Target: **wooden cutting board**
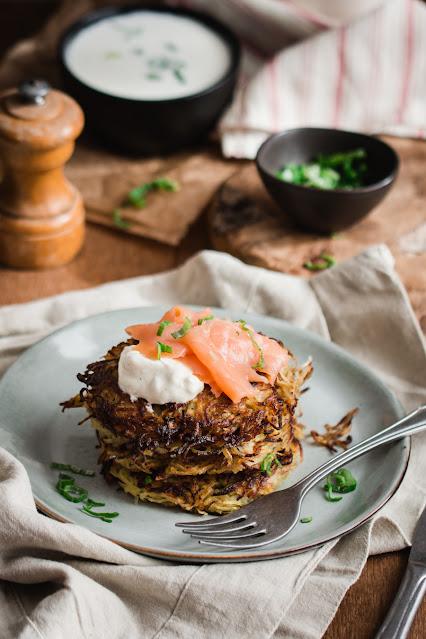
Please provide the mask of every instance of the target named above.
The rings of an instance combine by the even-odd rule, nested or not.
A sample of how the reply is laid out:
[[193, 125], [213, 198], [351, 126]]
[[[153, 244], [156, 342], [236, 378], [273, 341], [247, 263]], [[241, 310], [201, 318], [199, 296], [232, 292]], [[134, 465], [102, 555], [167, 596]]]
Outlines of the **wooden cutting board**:
[[306, 261], [315, 259], [324, 251], [340, 262], [354, 256], [369, 246], [382, 243], [387, 244], [394, 256], [396, 269], [407, 291], [414, 310], [426, 334], [426, 141], [391, 138], [382, 138], [396, 150], [401, 160], [400, 171], [395, 184], [381, 204], [359, 223], [343, 232], [331, 237], [311, 234], [298, 229], [276, 206], [264, 188], [254, 163], [249, 163], [230, 177], [217, 192], [208, 211], [208, 222], [211, 241], [215, 249], [228, 252], [247, 263], [308, 278], [315, 276], [315, 272], [308, 270], [303, 266]]

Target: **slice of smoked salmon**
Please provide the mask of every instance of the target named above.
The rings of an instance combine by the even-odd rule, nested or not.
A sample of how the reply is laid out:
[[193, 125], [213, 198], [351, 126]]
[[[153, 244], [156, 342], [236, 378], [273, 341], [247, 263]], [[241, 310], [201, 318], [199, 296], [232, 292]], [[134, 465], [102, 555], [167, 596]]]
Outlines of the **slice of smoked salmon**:
[[[150, 359], [156, 359], [158, 355], [157, 341], [172, 348], [170, 353], [162, 352], [161, 357], [177, 358], [191, 370], [203, 382], [209, 384], [216, 396], [223, 392], [236, 404], [244, 397], [251, 397], [257, 392], [251, 382], [268, 382], [273, 385], [280, 369], [288, 363], [289, 357], [288, 351], [275, 340], [257, 333], [243, 321], [235, 322], [229, 319], [218, 318], [206, 319], [212, 317], [210, 307], [196, 313], [182, 306], [175, 306], [165, 313], [160, 322], [128, 327], [125, 331], [139, 342], [134, 348]], [[172, 336], [185, 325], [186, 317], [190, 323], [190, 327], [185, 334], [177, 338]], [[173, 323], [164, 325], [164, 321]]]
[[[243, 323], [236, 322], [219, 318], [215, 318], [191, 329], [181, 340], [188, 345], [198, 358], [210, 371], [216, 383], [233, 402], [237, 403], [244, 397], [249, 397], [255, 395], [256, 389], [249, 382], [265, 382], [274, 383], [279, 370], [288, 360], [288, 353], [278, 343], [257, 334]], [[267, 368], [268, 379], [259, 373], [263, 372]], [[261, 367], [262, 357], [265, 363]]]
[[263, 353], [264, 363], [262, 370], [267, 376], [270, 383], [274, 384], [277, 376], [282, 367], [287, 366], [290, 358], [288, 350], [283, 347], [280, 343], [275, 340], [261, 334], [252, 332], [253, 336]]
[[[163, 352], [161, 356], [166, 357], [179, 358], [188, 354], [188, 350], [184, 343], [179, 340], [172, 337], [172, 333], [181, 329], [188, 317], [192, 326], [198, 325], [198, 321], [211, 315], [211, 309], [207, 307], [202, 311], [197, 313], [181, 306], [174, 306], [165, 313], [159, 322], [147, 324], [143, 324], [131, 326], [125, 329], [128, 334], [139, 342], [135, 347], [135, 350], [139, 350], [144, 356], [155, 360], [158, 356], [157, 341], [172, 348], [172, 353]], [[165, 321], [173, 323], [164, 327], [160, 335], [158, 335], [160, 325]]]
[[157, 341], [172, 348], [172, 353], [162, 353], [161, 357], [171, 357], [176, 358], [181, 357], [188, 353], [188, 347], [182, 342], [172, 337], [171, 333], [180, 329], [183, 324], [167, 326], [159, 337], [158, 333], [160, 322], [153, 324], [144, 324], [132, 326], [125, 329], [128, 334], [139, 342], [134, 348], [142, 353], [146, 357], [150, 359], [157, 359], [158, 355]]
[[211, 309], [208, 307], [199, 312], [195, 312], [190, 309], [178, 305], [173, 307], [165, 313], [160, 321], [166, 320], [174, 322], [183, 324], [187, 316], [190, 320], [192, 326], [198, 324], [198, 320], [203, 319], [212, 315]]

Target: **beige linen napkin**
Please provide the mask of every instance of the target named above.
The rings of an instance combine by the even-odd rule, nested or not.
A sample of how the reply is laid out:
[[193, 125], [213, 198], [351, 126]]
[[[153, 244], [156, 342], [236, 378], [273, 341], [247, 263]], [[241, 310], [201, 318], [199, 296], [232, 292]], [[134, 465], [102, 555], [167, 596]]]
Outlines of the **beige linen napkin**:
[[[426, 495], [422, 458], [426, 450], [426, 436], [422, 434], [415, 436], [408, 470], [399, 491], [373, 519], [348, 535], [309, 552], [269, 561], [238, 564], [179, 565], [133, 553], [79, 526], [54, 521], [36, 512], [27, 473], [22, 465], [6, 451], [0, 448], [0, 637], [59, 639], [73, 637], [144, 639], [213, 639], [234, 638], [317, 639], [323, 635], [348, 587], [357, 579], [369, 554], [400, 549], [409, 544]], [[247, 265], [226, 254], [204, 250], [177, 269], [166, 273], [110, 283], [91, 290], [76, 291], [31, 303], [0, 308], [0, 364], [2, 372], [29, 344], [68, 322], [110, 309], [161, 304], [202, 304], [277, 316], [335, 341], [368, 365], [395, 391], [407, 413], [425, 401], [426, 359], [425, 345], [405, 293], [393, 269], [393, 258], [385, 245], [373, 246], [354, 258], [308, 280]]]

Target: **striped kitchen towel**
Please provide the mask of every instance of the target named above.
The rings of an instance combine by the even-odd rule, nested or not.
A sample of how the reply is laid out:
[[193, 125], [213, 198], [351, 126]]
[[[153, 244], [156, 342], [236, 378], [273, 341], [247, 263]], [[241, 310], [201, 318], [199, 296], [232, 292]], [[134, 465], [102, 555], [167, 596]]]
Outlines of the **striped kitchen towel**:
[[365, 15], [356, 15], [348, 22], [313, 13], [307, 10], [308, 2], [267, 0], [219, 0], [214, 3], [204, 0], [187, 0], [184, 4], [213, 13], [235, 31], [243, 44], [243, 60], [239, 84], [233, 103], [218, 126], [224, 157], [254, 158], [260, 145], [270, 134], [283, 129], [306, 126], [348, 129], [373, 134], [384, 134], [416, 138], [426, 138], [426, 3], [422, 0], [389, 0], [376, 3], [375, 10]]

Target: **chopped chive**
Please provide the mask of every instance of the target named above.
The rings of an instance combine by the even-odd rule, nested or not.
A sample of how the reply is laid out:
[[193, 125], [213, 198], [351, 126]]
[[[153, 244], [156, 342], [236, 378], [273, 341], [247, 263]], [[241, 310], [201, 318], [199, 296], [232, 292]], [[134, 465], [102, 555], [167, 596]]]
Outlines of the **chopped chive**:
[[152, 483], [152, 478], [150, 476], [146, 476], [144, 480], [145, 482], [145, 484], [149, 484]]
[[154, 190], [176, 191], [179, 190], [179, 184], [167, 178], [157, 178], [131, 190], [128, 194], [125, 204], [132, 204], [140, 208], [144, 208], [146, 204], [145, 196], [150, 192]]
[[246, 326], [246, 322], [243, 320], [238, 320], [239, 323], [241, 323], [241, 328], [245, 331], [246, 331], [248, 336], [252, 342], [259, 352], [260, 354], [260, 359], [258, 363], [251, 368], [257, 369], [258, 368], [263, 368], [265, 364], [262, 350], [254, 339], [250, 331]]
[[368, 168], [365, 161], [367, 155], [364, 149], [360, 148], [354, 150], [329, 154], [319, 154], [313, 161], [298, 165], [291, 163], [287, 164], [284, 168], [275, 174], [277, 178], [287, 182], [304, 186], [325, 189], [348, 189], [359, 188], [365, 184], [368, 172]]
[[330, 484], [326, 484], [325, 487], [327, 490], [327, 499], [334, 502], [339, 501], [343, 498], [341, 497], [332, 498], [332, 492], [333, 488]]
[[169, 326], [173, 324], [173, 322], [166, 320], [165, 320], [160, 323], [157, 333], [157, 336], [161, 336], [167, 326]]
[[131, 225], [131, 223], [125, 220], [121, 217], [121, 213], [119, 208], [115, 208], [113, 212], [113, 219], [116, 226], [125, 230], [129, 229]]
[[174, 332], [171, 334], [174, 339], [178, 339], [184, 336], [189, 330], [191, 326], [191, 321], [186, 315], [185, 320], [185, 321], [183, 325], [179, 330]]
[[273, 474], [271, 469], [274, 462], [280, 467], [282, 467], [281, 463], [278, 459], [273, 453], [269, 453], [263, 460], [261, 466], [261, 470], [269, 475]]
[[336, 473], [331, 473], [327, 478], [324, 488], [327, 494], [326, 496], [329, 501], [339, 501], [343, 498], [341, 497], [332, 498], [332, 492], [347, 493], [356, 490], [357, 482], [350, 472], [345, 469], [341, 469]]
[[349, 471], [345, 469], [340, 469], [337, 473], [333, 473], [329, 476], [336, 479], [338, 485], [333, 485], [333, 491], [345, 493], [355, 491], [357, 484], [357, 482]]
[[82, 469], [72, 464], [67, 464], [52, 462], [51, 461], [50, 468], [54, 469], [63, 470], [67, 470], [76, 474], [80, 474], [86, 476], [91, 477], [95, 476], [95, 471], [91, 470]]
[[114, 518], [120, 515], [118, 512], [100, 512], [98, 513], [93, 511], [85, 506], [83, 506], [83, 510], [89, 514], [96, 517], [103, 517]]
[[57, 481], [56, 488], [59, 493], [69, 501], [74, 503], [78, 503], [84, 500], [88, 495], [88, 491], [81, 487], [74, 485], [74, 478], [67, 475], [63, 473], [60, 473], [58, 483]]
[[332, 256], [324, 252], [322, 252], [319, 258], [324, 261], [320, 262], [313, 262], [309, 260], [303, 264], [303, 267], [309, 270], [323, 270], [337, 264], [337, 260]]
[[172, 348], [170, 345], [166, 345], [160, 342], [156, 342], [157, 350], [157, 359], [161, 359], [161, 353], [163, 352], [172, 353]]
[[136, 36], [143, 34], [144, 30], [140, 27], [127, 26], [119, 24], [113, 22], [111, 25], [112, 27], [120, 32], [124, 40], [126, 41]]
[[60, 473], [59, 475], [59, 479], [66, 482], [66, 481], [73, 482], [75, 478], [74, 478], [71, 476], [64, 473]]
[[87, 506], [88, 508], [97, 507], [104, 507], [105, 505], [105, 503], [101, 502], [96, 502], [93, 500], [89, 498], [87, 500]]
[[203, 325], [201, 324], [205, 321], [214, 319], [213, 313], [203, 318], [198, 319], [198, 325]]
[[312, 520], [312, 516], [307, 517], [303, 518], [299, 521], [301, 521], [301, 523], [310, 523]]
[[184, 83], [185, 83], [185, 80], [180, 70], [178, 69], [174, 69], [173, 72], [174, 75], [179, 82]]

